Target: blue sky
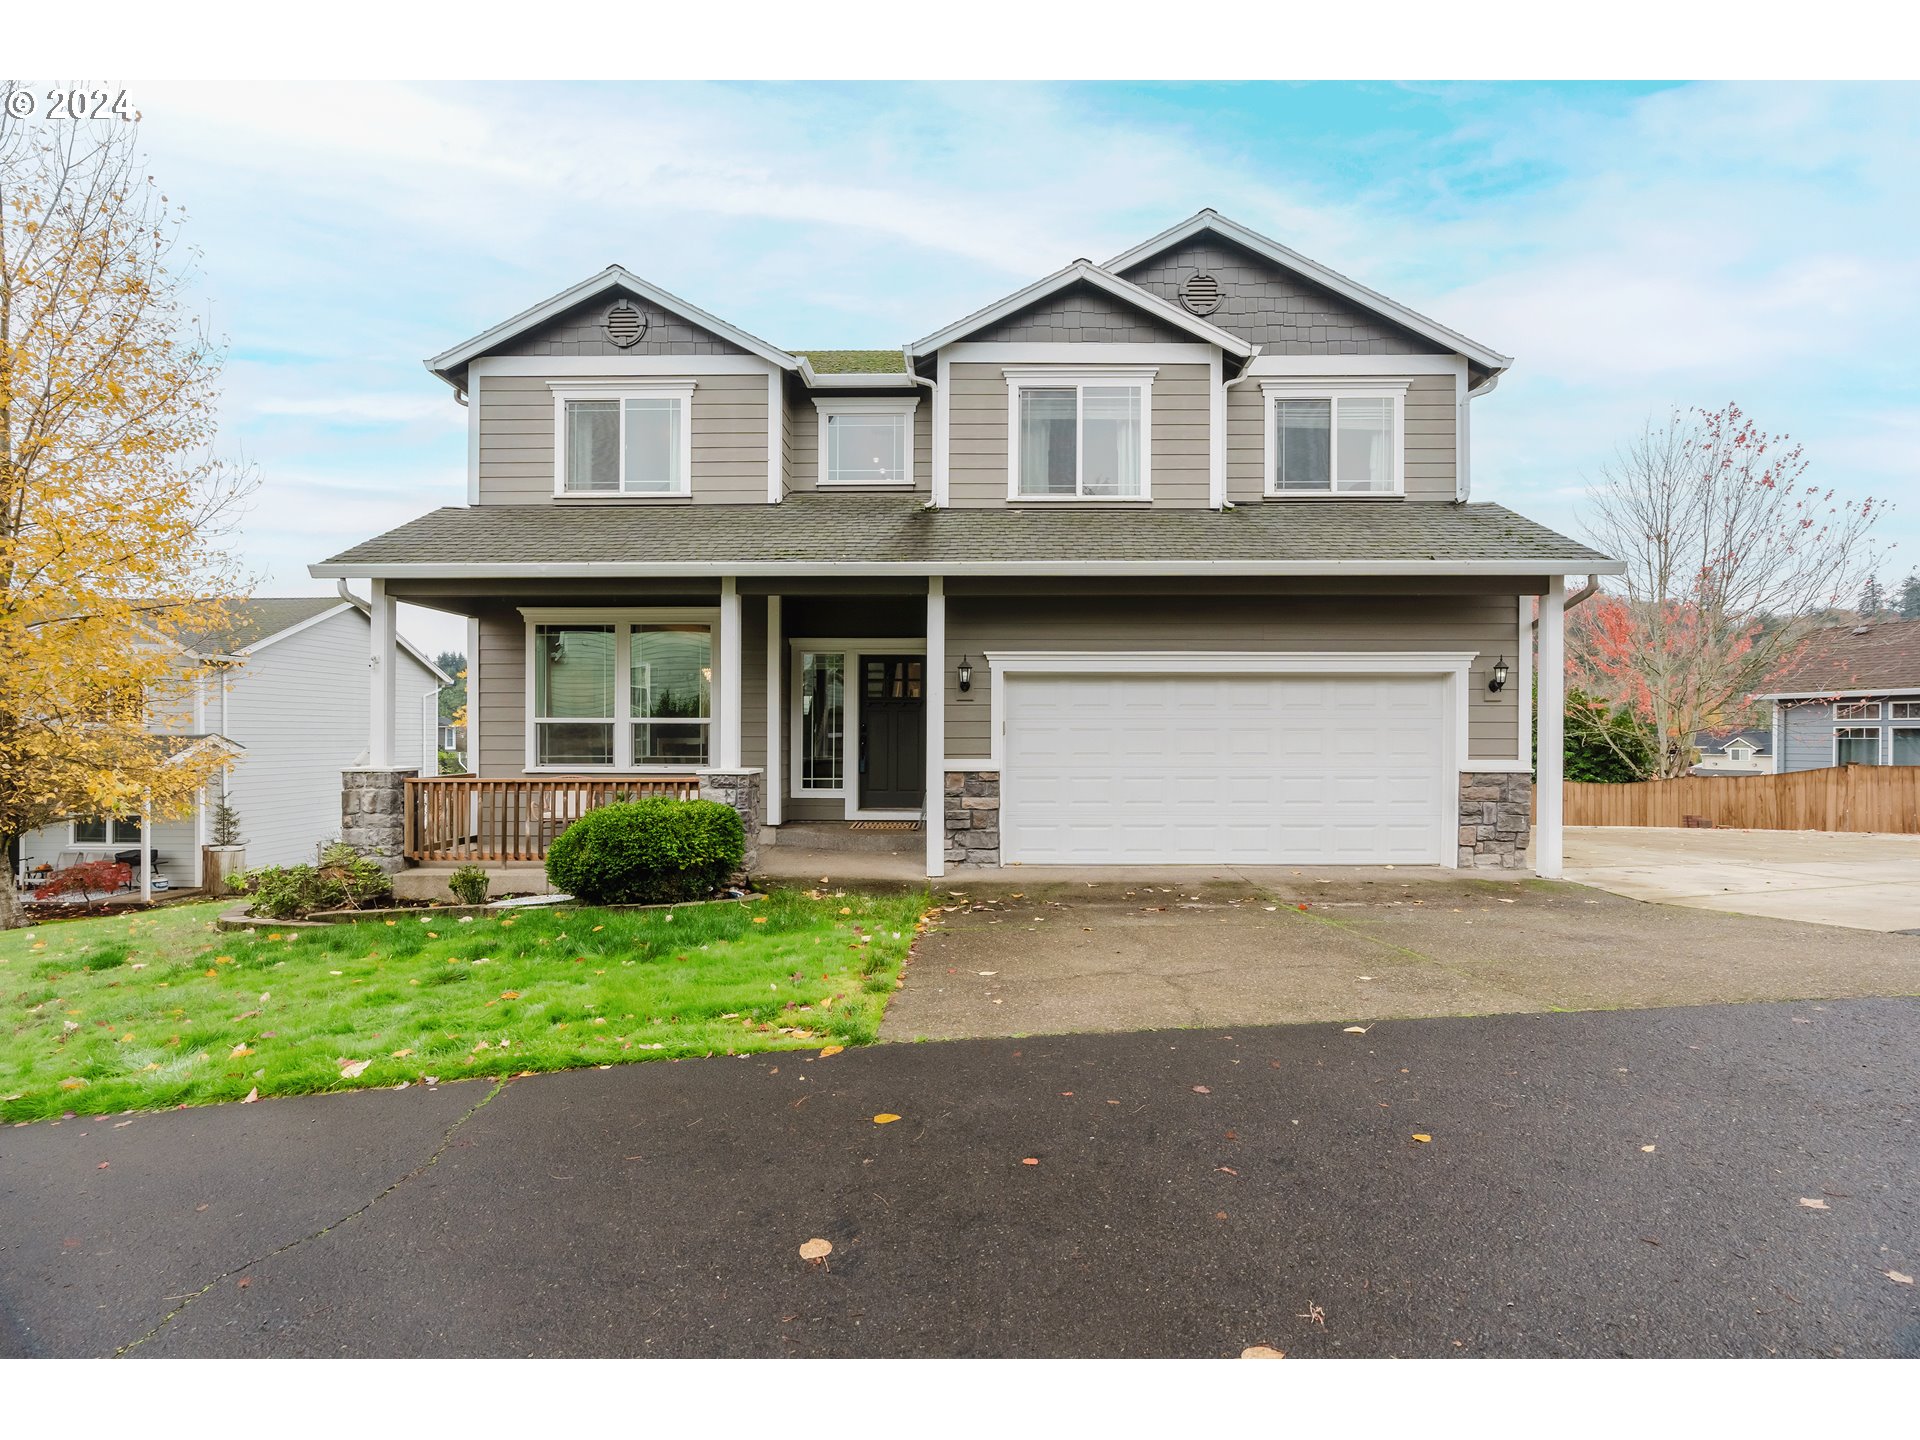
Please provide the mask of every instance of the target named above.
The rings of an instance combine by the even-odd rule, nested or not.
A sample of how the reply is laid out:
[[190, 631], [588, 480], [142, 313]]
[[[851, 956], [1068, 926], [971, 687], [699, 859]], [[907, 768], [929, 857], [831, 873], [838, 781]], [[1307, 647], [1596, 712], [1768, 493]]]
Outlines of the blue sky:
[[[464, 498], [464, 413], [419, 361], [614, 261], [780, 345], [891, 346], [915, 338], [1079, 255], [1099, 260], [1208, 205], [1518, 358], [1495, 395], [1476, 403], [1474, 492], [1577, 534], [1580, 493], [1614, 447], [1652, 412], [1738, 400], [1761, 424], [1804, 442], [1817, 477], [1847, 496], [1890, 496], [1888, 578], [1920, 564], [1920, 505], [1906, 502], [1920, 467], [1920, 393], [1912, 353], [1920, 312], [1920, 88], [1894, 85], [1203, 84], [521, 84], [286, 86], [250, 98], [229, 86], [139, 86], [151, 171], [188, 211], [213, 327], [230, 338], [224, 440], [259, 464], [264, 482], [243, 542], [267, 592], [319, 591], [305, 564], [427, 509]], [[457, 641], [459, 627], [408, 611], [402, 625], [423, 644]]]

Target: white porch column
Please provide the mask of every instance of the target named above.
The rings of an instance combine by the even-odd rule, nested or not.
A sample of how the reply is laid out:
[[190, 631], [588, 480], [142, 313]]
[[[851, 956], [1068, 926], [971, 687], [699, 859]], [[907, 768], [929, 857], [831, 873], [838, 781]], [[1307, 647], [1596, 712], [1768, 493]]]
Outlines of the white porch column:
[[945, 867], [945, 809], [944, 752], [946, 681], [946, 613], [943, 577], [936, 575], [929, 578], [926, 617], [926, 655], [923, 688], [926, 729], [926, 777], [923, 804], [923, 827], [926, 843], [928, 877], [941, 877]]
[[1544, 878], [1559, 879], [1563, 870], [1563, 797], [1565, 655], [1564, 624], [1565, 577], [1553, 576], [1541, 601], [1538, 632], [1538, 743], [1535, 844], [1536, 872]]
[[719, 751], [715, 767], [722, 770], [738, 770], [742, 764], [742, 638], [740, 604], [735, 577], [728, 576], [721, 580], [719, 616], [720, 720]]
[[785, 670], [783, 632], [783, 599], [778, 594], [767, 596], [766, 679], [766, 751], [764, 804], [768, 826], [781, 824], [783, 816], [783, 760], [785, 748], [782, 699]]
[[384, 580], [374, 579], [371, 583], [371, 603], [370, 704], [368, 766], [375, 769], [389, 769], [395, 766], [395, 727], [397, 656], [396, 603], [386, 594]]

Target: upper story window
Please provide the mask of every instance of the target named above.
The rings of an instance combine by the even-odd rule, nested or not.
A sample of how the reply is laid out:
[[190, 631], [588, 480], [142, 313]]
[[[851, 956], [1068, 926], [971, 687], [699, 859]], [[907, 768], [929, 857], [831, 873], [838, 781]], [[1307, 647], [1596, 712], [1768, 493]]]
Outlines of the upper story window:
[[555, 386], [556, 495], [598, 497], [669, 497], [690, 495], [692, 383], [646, 384], [626, 383]]
[[1862, 701], [1860, 702], [1840, 702], [1835, 705], [1834, 716], [1835, 720], [1878, 720], [1881, 715], [1881, 707], [1879, 701]]
[[1272, 496], [1404, 495], [1404, 400], [1409, 381], [1330, 386], [1323, 383], [1268, 382], [1261, 385], [1266, 405], [1266, 492]]
[[1146, 500], [1150, 498], [1151, 386], [1154, 370], [1117, 367], [1095, 371], [1069, 371], [1036, 366], [1006, 368], [1009, 391], [1009, 498], [1031, 500]]
[[848, 398], [815, 400], [819, 415], [818, 483], [823, 487], [884, 486], [909, 487], [913, 485], [913, 420], [918, 398]]

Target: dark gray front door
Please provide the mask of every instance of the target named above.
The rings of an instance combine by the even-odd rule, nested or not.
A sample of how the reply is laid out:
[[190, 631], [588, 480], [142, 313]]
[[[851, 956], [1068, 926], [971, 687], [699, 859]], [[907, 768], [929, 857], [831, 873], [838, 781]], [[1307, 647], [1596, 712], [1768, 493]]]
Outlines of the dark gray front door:
[[922, 805], [925, 778], [924, 655], [863, 655], [860, 661], [859, 805], [864, 809], [916, 809]]

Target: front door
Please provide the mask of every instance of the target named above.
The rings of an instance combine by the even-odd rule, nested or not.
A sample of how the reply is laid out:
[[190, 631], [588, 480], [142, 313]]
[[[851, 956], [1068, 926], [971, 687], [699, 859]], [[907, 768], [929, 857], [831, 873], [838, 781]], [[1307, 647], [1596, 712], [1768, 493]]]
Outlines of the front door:
[[858, 772], [858, 797], [860, 808], [870, 810], [918, 810], [922, 805], [926, 769], [923, 682], [926, 658], [921, 655], [864, 655], [860, 657], [860, 722]]

